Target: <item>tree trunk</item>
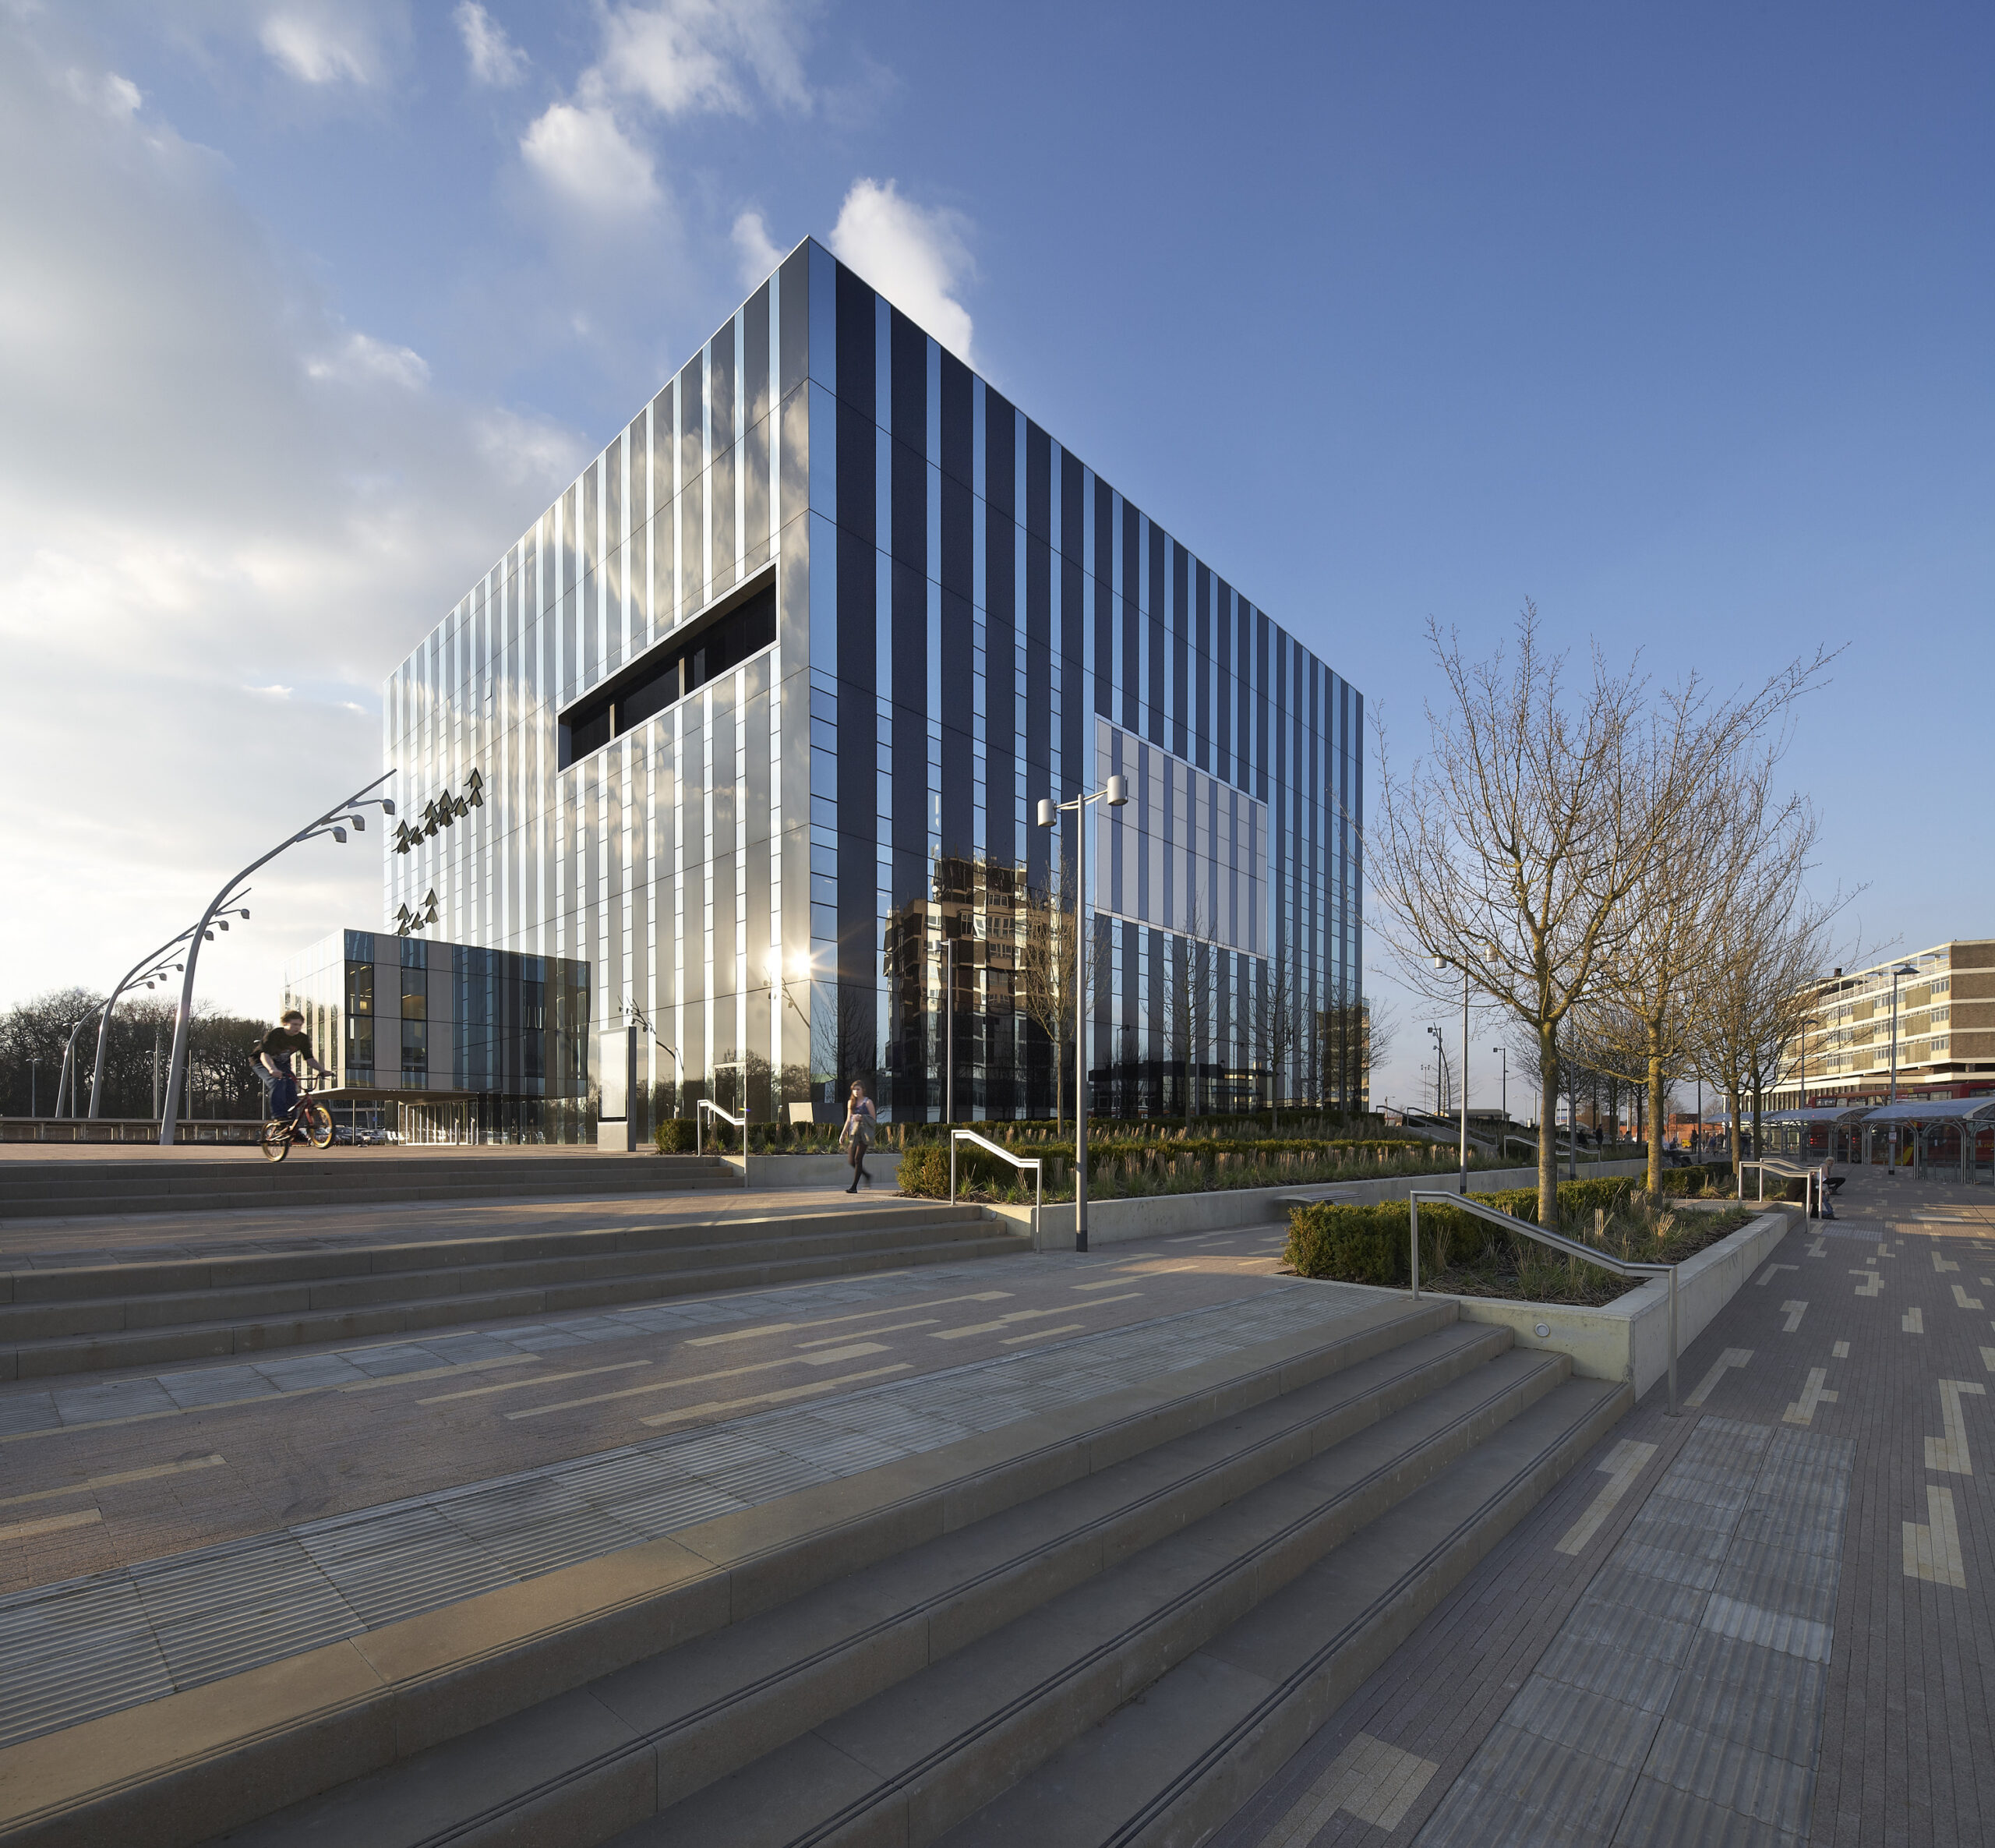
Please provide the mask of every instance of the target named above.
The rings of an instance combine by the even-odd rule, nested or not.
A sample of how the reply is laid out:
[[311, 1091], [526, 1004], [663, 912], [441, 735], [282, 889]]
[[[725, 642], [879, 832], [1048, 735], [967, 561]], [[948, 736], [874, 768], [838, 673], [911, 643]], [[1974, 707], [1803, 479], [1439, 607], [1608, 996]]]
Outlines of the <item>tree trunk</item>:
[[1658, 1017], [1647, 1023], [1648, 1040], [1647, 1072], [1649, 1114], [1658, 1132], [1651, 1136], [1647, 1153], [1646, 1187], [1651, 1196], [1661, 1196], [1661, 1188], [1662, 1151], [1660, 1126], [1666, 1121], [1661, 1019]]
[[1541, 1079], [1541, 1094], [1538, 1159], [1538, 1224], [1552, 1231], [1559, 1229], [1557, 1154], [1555, 1143], [1555, 1121], [1559, 1092], [1559, 1058], [1555, 1029], [1540, 1029], [1539, 1056]]
[[1740, 1092], [1735, 1088], [1728, 1088], [1727, 1093], [1729, 1124], [1730, 1154], [1735, 1192], [1740, 1185], [1739, 1175], [1743, 1155], [1741, 1126], [1742, 1106]]

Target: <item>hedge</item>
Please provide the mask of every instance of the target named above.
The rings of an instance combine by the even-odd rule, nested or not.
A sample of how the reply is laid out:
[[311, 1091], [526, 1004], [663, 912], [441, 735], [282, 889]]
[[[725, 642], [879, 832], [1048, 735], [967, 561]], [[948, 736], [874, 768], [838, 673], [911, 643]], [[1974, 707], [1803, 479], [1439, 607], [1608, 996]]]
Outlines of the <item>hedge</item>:
[[658, 1151], [662, 1154], [693, 1153], [695, 1147], [695, 1124], [690, 1119], [669, 1118], [658, 1123], [652, 1137]]
[[[1284, 1260], [1300, 1276], [1404, 1287], [1409, 1283], [1410, 1203], [1404, 1200], [1361, 1204], [1319, 1203], [1294, 1209]], [[1424, 1267], [1439, 1270], [1476, 1256], [1492, 1239], [1503, 1240], [1506, 1235], [1478, 1217], [1423, 1202], [1421, 1214]], [[1610, 1213], [1639, 1185], [1637, 1177], [1562, 1182], [1557, 1192], [1562, 1218], [1591, 1215], [1597, 1208]], [[1520, 1219], [1537, 1223], [1538, 1194], [1534, 1189], [1470, 1194], [1471, 1200]]]

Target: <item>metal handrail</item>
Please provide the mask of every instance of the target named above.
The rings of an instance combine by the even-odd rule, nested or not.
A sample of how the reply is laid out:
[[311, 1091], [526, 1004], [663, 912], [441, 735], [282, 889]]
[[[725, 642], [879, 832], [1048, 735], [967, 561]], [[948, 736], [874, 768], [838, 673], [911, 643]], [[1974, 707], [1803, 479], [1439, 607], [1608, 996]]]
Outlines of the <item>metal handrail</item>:
[[1786, 1178], [1801, 1178], [1806, 1183], [1807, 1195], [1804, 1203], [1810, 1217], [1819, 1217], [1820, 1208], [1826, 1196], [1823, 1164], [1810, 1165], [1794, 1164], [1780, 1157], [1758, 1157], [1743, 1158], [1739, 1164], [1741, 1175], [1745, 1167], [1751, 1166], [1757, 1170], [1756, 1200], [1760, 1204], [1764, 1203], [1764, 1176], [1769, 1170]]
[[696, 1155], [703, 1153], [701, 1129], [704, 1112], [710, 1112], [744, 1132], [743, 1154], [747, 1153], [745, 1136], [746, 1113], [742, 1116], [735, 1116], [709, 1099], [702, 1097], [696, 1100]]
[[1008, 1150], [973, 1132], [959, 1128], [952, 1129], [950, 1144], [950, 1203], [955, 1204], [957, 1189], [956, 1144], [960, 1141], [969, 1141], [1011, 1164], [1021, 1171], [1031, 1168], [1035, 1175], [1035, 1198], [1033, 1221], [1033, 1242], [1036, 1247], [1043, 1200], [1043, 1161], [1041, 1157], [1020, 1157]]
[[1668, 1355], [1668, 1415], [1678, 1416], [1677, 1389], [1678, 1330], [1676, 1265], [1641, 1263], [1621, 1259], [1455, 1193], [1435, 1191], [1410, 1193], [1412, 1296], [1419, 1296], [1419, 1257], [1418, 1234], [1419, 1202], [1424, 1199], [1464, 1211], [1573, 1257], [1624, 1277], [1664, 1276], [1668, 1281], [1669, 1336]]

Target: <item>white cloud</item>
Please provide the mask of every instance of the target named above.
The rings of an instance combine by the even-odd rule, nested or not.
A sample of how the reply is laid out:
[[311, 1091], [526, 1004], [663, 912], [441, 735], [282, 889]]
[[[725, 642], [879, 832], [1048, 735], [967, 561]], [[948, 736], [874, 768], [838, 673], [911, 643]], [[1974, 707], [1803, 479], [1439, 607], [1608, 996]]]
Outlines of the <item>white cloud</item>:
[[602, 60], [591, 75], [612, 90], [642, 97], [668, 116], [701, 111], [746, 115], [750, 107], [745, 80], [751, 76], [763, 94], [784, 107], [807, 111], [811, 103], [802, 63], [803, 29], [799, 8], [787, 0], [663, 0], [655, 6], [620, 5], [605, 12]]
[[[99, 984], [200, 910], [224, 875], [380, 769], [380, 680], [581, 465], [582, 444], [545, 422], [440, 392], [409, 348], [342, 325], [301, 262], [242, 207], [222, 159], [179, 138], [153, 107], [142, 118], [104, 108], [108, 77], [59, 19], [0, 7], [0, 168], [20, 182], [0, 190], [0, 720], [12, 779], [0, 825], [9, 903], [0, 909], [0, 1000], [70, 982]], [[258, 874], [254, 924], [217, 942], [203, 964], [203, 995], [235, 1009], [268, 1010], [285, 957], [331, 928], [380, 918], [380, 837], [371, 832], [342, 848], [314, 843]]]
[[748, 210], [736, 217], [731, 235], [740, 258], [741, 278], [744, 287], [753, 288], [779, 266], [784, 253], [770, 239], [761, 214]]
[[508, 87], [520, 82], [528, 64], [525, 55], [512, 44], [503, 26], [493, 20], [478, 0], [461, 0], [453, 16], [464, 43], [472, 76], [478, 83], [497, 87]]
[[647, 209], [660, 197], [651, 157], [626, 135], [610, 109], [602, 104], [554, 104], [532, 123], [520, 146], [529, 167], [558, 193], [597, 217], [619, 216]]
[[257, 37], [264, 51], [294, 77], [307, 84], [321, 86], [345, 81], [364, 87], [376, 82], [381, 68], [378, 49], [364, 19], [343, 9], [312, 8], [289, 9], [271, 13], [263, 20]]
[[892, 178], [883, 184], [862, 177], [849, 189], [828, 242], [835, 254], [947, 348], [966, 360], [970, 357], [973, 325], [970, 314], [955, 298], [961, 284], [975, 274], [963, 238], [967, 221], [952, 210], [919, 207], [901, 196]]
[[352, 332], [330, 353], [313, 357], [305, 362], [307, 376], [316, 380], [346, 383], [384, 382], [411, 390], [419, 390], [429, 383], [429, 369], [426, 362], [411, 349], [379, 341], [361, 332]]

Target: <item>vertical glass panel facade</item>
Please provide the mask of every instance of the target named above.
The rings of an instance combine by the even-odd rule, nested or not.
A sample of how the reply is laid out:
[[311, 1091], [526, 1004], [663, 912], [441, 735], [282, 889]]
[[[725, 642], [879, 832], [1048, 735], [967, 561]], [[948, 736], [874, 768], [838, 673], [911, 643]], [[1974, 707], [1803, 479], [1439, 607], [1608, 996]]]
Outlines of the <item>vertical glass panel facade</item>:
[[[1050, 834], [1031, 825], [1036, 800], [1128, 776], [1132, 804], [1089, 823], [1086, 928], [1098, 963], [1087, 1028], [1099, 1107], [1139, 1112], [1238, 1108], [1269, 1098], [1361, 1103], [1362, 697], [1220, 575], [814, 242], [805, 242], [714, 334], [398, 666], [384, 688], [384, 747], [402, 818], [389, 856], [386, 913], [449, 945], [579, 968], [514, 1030], [522, 1072], [536, 1031], [545, 1083], [588, 1083], [595, 1034], [641, 1023], [636, 1118], [685, 1112], [719, 1082], [766, 1122], [783, 1102], [831, 1102], [853, 1077], [866, 1079], [889, 1121], [940, 1116], [945, 1031], [953, 1014], [960, 1117], [1050, 1115], [1055, 1047], [1026, 1004], [1025, 938], [1036, 897], [1072, 892], [1081, 865], [1070, 822]], [[400, 977], [372, 991], [375, 1069], [410, 1020], [390, 1016]], [[1269, 1072], [1264, 1016], [1272, 996], [1293, 1015], [1285, 1070]], [[1164, 1018], [1186, 981], [1201, 989], [1195, 1046]], [[453, 1069], [479, 1066], [463, 1004], [450, 1013]], [[423, 1049], [435, 1070], [446, 1016], [429, 1014]]]

